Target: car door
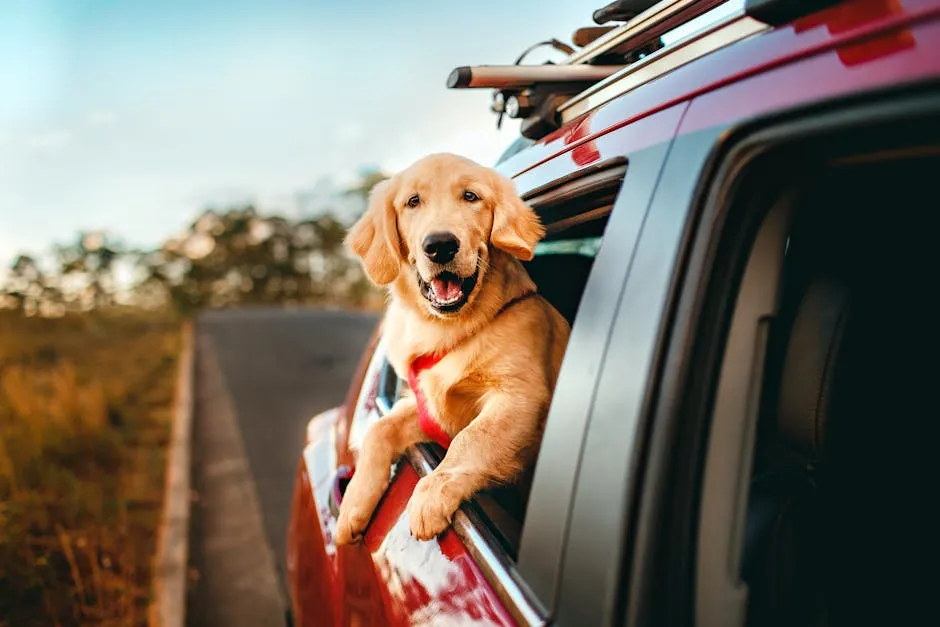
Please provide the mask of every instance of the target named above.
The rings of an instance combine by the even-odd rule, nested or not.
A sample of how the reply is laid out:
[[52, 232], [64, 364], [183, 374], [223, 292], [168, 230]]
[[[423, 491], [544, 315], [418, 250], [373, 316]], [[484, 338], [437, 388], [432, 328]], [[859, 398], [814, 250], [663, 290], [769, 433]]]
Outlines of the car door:
[[[788, 198], [776, 184], [801, 182], [807, 155], [819, 154], [839, 140], [861, 143], [863, 126], [888, 116], [892, 93], [921, 96], [937, 85], [937, 21], [917, 21], [901, 7], [871, 1], [861, 13], [850, 2], [749, 41], [747, 50], [735, 51], [741, 64], [762, 56], [787, 62], [695, 97], [683, 118], [647, 214], [622, 295], [597, 384], [575, 489], [556, 615], [560, 624], [610, 625], [743, 624], [748, 593], [739, 576], [754, 424], [739, 418], [751, 415], [759, 403], [753, 375], [761, 371], [780, 264], [788, 245], [780, 214], [760, 226], [729, 216], [734, 195], [745, 188], [764, 203]], [[801, 133], [820, 136], [812, 151], [799, 148], [753, 168], [763, 176], [740, 183], [744, 157], [755, 162], [769, 140], [794, 143]], [[774, 255], [730, 260], [717, 235], [733, 226], [737, 243], [758, 241]], [[918, 97], [891, 114], [908, 121], [924, 114]], [[739, 322], [744, 330], [731, 359], [720, 359]], [[734, 406], [726, 410], [712, 404], [720, 393], [734, 399]], [[899, 128], [872, 131], [894, 141], [901, 136]], [[736, 426], [709, 431], [737, 416]], [[747, 296], [735, 306], [738, 293]]]
[[[360, 545], [340, 548], [336, 552], [339, 623], [425, 624], [447, 618], [479, 624], [543, 624], [553, 619], [565, 568], [564, 557], [584, 438], [601, 364], [627, 272], [648, 205], [685, 105], [679, 104], [617, 129], [612, 121], [623, 112], [602, 109], [499, 165], [503, 172], [514, 177], [519, 193], [551, 224], [560, 224], [561, 234], [543, 249], [549, 267], [571, 263], [587, 269], [583, 284], [556, 297], [573, 321], [571, 337], [547, 422], [542, 446], [526, 499], [505, 491], [487, 491], [460, 509], [451, 528], [435, 541], [419, 542], [410, 537], [405, 507], [419, 477], [433, 469], [443, 452], [432, 445], [415, 447], [396, 468], [392, 481]], [[383, 418], [404, 384], [386, 363], [381, 340], [367, 371], [349, 430], [349, 445], [355, 449], [369, 425]], [[590, 246], [597, 238], [563, 237], [565, 233], [584, 234], [595, 220], [604, 220], [600, 246]], [[597, 573], [610, 568], [611, 554], [593, 563]], [[337, 489], [327, 525], [335, 524], [336, 501], [341, 501], [341, 489]], [[550, 292], [559, 286], [547, 277], [539, 288]], [[575, 261], [579, 256], [591, 258], [588, 265]], [[340, 486], [342, 473], [332, 480]], [[568, 252], [576, 244], [581, 252]]]

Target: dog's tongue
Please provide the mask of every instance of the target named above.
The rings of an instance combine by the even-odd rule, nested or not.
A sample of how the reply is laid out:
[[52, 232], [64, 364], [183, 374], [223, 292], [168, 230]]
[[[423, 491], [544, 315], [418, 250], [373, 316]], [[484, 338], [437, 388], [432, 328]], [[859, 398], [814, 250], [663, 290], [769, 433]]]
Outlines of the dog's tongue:
[[432, 285], [436, 297], [443, 301], [449, 301], [458, 298], [461, 294], [461, 286], [459, 280], [448, 278], [436, 278], [432, 280]]

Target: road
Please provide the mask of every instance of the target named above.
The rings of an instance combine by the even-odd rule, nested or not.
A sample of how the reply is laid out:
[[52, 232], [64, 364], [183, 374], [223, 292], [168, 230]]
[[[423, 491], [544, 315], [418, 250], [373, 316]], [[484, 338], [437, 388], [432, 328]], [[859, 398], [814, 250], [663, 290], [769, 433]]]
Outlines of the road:
[[193, 449], [193, 485], [195, 493], [190, 534], [191, 582], [187, 604], [187, 624], [192, 627], [284, 625], [287, 600], [284, 579], [284, 549], [292, 489], [307, 421], [312, 415], [341, 403], [365, 345], [376, 323], [376, 316], [351, 312], [264, 309], [207, 312], [196, 325], [196, 368]]

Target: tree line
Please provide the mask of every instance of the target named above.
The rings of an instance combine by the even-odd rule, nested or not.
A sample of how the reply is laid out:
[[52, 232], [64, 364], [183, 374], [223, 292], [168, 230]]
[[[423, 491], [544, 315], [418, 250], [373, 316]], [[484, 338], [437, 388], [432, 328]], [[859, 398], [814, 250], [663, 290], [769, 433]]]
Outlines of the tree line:
[[[368, 308], [381, 304], [382, 297], [367, 280], [358, 261], [345, 252], [342, 243], [352, 218], [344, 220], [334, 211], [322, 210], [312, 217], [292, 218], [261, 212], [251, 205], [204, 210], [182, 233], [149, 250], [125, 246], [121, 240], [106, 232], [81, 232], [71, 243], [54, 245], [50, 254], [40, 257], [23, 253], [15, 258], [0, 286], [0, 307], [17, 310], [27, 315], [59, 316], [68, 313], [124, 307], [174, 311], [186, 316], [200, 309], [260, 305], [299, 305], [324, 304]], [[365, 172], [358, 184], [342, 192], [363, 204], [370, 188], [387, 176], [378, 171]]]

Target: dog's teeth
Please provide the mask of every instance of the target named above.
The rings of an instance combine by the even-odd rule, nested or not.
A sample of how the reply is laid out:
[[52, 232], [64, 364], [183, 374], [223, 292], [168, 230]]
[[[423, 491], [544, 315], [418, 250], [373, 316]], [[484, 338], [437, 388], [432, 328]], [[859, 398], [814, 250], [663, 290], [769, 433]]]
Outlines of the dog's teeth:
[[442, 279], [438, 278], [429, 282], [427, 297], [435, 307], [445, 307], [453, 305], [459, 302], [464, 298], [464, 294], [458, 283], [452, 279]]
[[436, 292], [432, 294], [434, 301], [439, 305], [448, 305], [457, 302], [462, 298], [463, 294], [459, 293], [456, 295], [448, 299], [445, 299], [438, 296]]

